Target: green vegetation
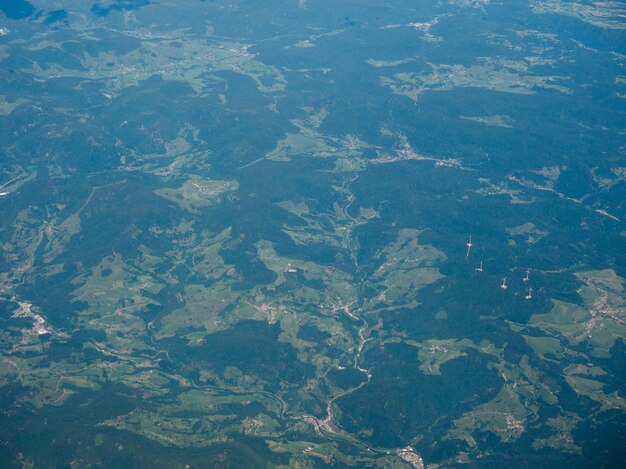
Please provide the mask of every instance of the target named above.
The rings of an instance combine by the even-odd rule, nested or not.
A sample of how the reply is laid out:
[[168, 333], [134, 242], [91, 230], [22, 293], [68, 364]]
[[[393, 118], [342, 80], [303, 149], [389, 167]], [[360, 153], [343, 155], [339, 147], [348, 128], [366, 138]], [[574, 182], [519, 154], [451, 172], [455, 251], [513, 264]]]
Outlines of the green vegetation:
[[579, 272], [575, 274], [585, 285], [578, 290], [584, 305], [580, 306], [557, 300], [553, 300], [554, 305], [550, 313], [534, 315], [530, 319], [529, 323], [537, 326], [550, 335], [556, 334], [563, 337], [573, 346], [585, 341], [593, 348], [591, 354], [598, 356], [608, 356], [611, 348], [619, 338], [623, 338], [626, 333], [626, 327], [621, 318], [625, 311], [624, 298], [620, 295], [624, 287], [624, 280], [616, 275], [614, 271], [610, 270]]
[[207, 206], [217, 204], [221, 195], [226, 192], [236, 190], [238, 186], [236, 181], [205, 180], [197, 177], [191, 176], [181, 187], [172, 189], [168, 188], [159, 189], [155, 191], [156, 194], [166, 199], [178, 204], [183, 208], [193, 213], [198, 213], [198, 208]]
[[607, 466], [624, 459], [626, 336], [624, 189], [625, 58], [622, 4], [584, 1], [510, 4], [479, 0], [347, 2], [334, 9], [322, 2], [167, 2], [111, 0], [90, 2], [0, 1], [0, 390], [0, 465], [10, 467], [378, 467], [382, 468]]
[[612, 29], [625, 29], [626, 27], [623, 21], [623, 17], [626, 10], [620, 2], [591, 2], [587, 1], [577, 2], [565, 2], [560, 0], [549, 2], [542, 0], [532, 0], [530, 3], [535, 13], [544, 14], [560, 14], [570, 16], [598, 27]]
[[482, 88], [495, 91], [518, 94], [534, 94], [537, 89], [550, 89], [566, 94], [572, 93], [570, 89], [560, 83], [567, 81], [568, 77], [558, 76], [545, 76], [528, 74], [532, 69], [532, 64], [522, 61], [504, 60], [500, 58], [485, 58], [479, 63], [468, 67], [460, 64], [452, 65], [443, 64], [437, 65], [431, 64], [432, 72], [421, 74], [402, 72], [389, 77], [381, 77], [381, 83], [385, 86], [389, 86], [394, 93], [407, 96], [416, 102], [420, 95], [427, 91], [446, 91], [465, 87]]

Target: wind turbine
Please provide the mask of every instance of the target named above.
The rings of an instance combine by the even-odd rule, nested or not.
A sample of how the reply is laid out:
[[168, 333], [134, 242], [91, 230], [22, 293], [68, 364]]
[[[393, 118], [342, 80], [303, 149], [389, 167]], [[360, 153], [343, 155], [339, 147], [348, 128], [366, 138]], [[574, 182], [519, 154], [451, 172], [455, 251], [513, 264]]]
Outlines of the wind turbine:
[[469, 257], [470, 253], [470, 251], [473, 245], [472, 242], [472, 237], [470, 233], [469, 241], [466, 244], [467, 248], [466, 259]]
[[509, 287], [506, 284], [506, 277], [504, 277], [503, 280], [501, 287], [502, 289], [506, 289]]
[[532, 289], [533, 291], [532, 287], [529, 287], [528, 292], [527, 290], [527, 295], [525, 297], [526, 300], [530, 300], [532, 297]]

